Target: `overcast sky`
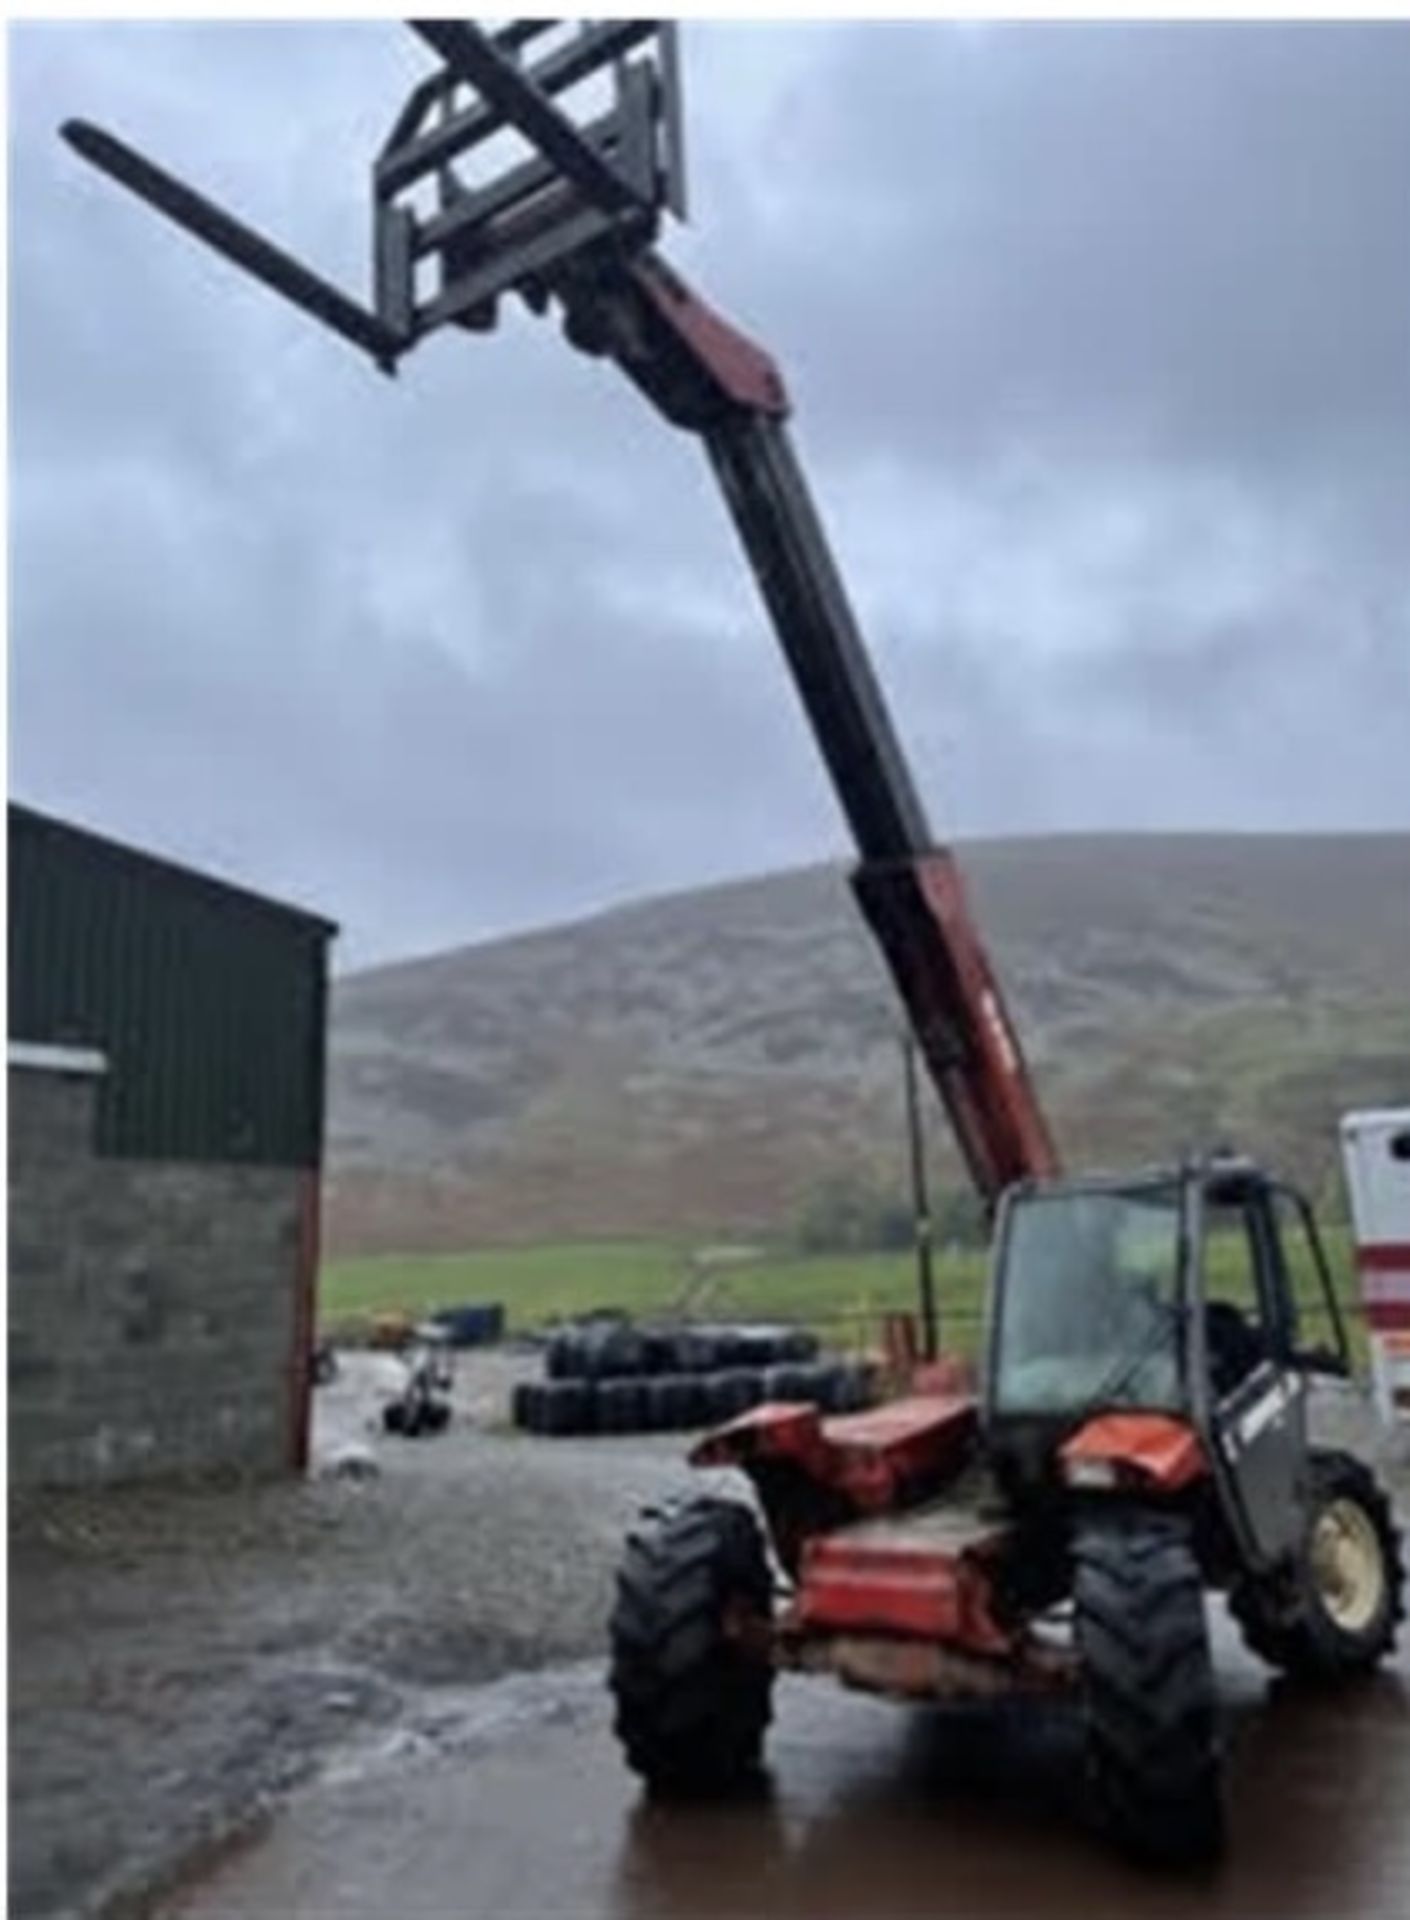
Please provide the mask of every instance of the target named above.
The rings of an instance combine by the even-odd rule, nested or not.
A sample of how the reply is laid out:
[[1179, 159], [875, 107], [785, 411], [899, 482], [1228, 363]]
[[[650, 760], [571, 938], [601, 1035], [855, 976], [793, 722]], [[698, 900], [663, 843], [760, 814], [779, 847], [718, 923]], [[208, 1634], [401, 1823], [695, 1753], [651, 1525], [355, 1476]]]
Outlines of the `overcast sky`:
[[[699, 448], [659, 420], [611, 367], [570, 353], [555, 328], [517, 312], [490, 338], [446, 333], [418, 349], [395, 384], [84, 166], [55, 136], [68, 114], [105, 123], [364, 293], [367, 163], [428, 54], [401, 28], [375, 24], [22, 26], [11, 30], [11, 789], [18, 798], [324, 911], [344, 923], [343, 966], [575, 915], [612, 900], [845, 853], [845, 833]], [[782, 360], [795, 399], [798, 440], [937, 827], [960, 835], [1105, 828], [1410, 828], [1410, 30], [1395, 26], [748, 26], [684, 31], [693, 224], [666, 241], [684, 271]]]

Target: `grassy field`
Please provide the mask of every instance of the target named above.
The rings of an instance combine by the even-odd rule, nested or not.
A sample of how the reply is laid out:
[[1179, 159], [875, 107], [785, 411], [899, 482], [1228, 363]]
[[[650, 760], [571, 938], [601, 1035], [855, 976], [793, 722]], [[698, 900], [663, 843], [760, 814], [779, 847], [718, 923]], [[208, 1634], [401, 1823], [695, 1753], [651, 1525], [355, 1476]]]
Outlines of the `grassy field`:
[[321, 1274], [321, 1315], [332, 1323], [376, 1312], [401, 1310], [416, 1314], [459, 1303], [503, 1301], [510, 1327], [519, 1330], [597, 1307], [617, 1307], [640, 1316], [667, 1309], [681, 1295], [691, 1275], [686, 1251], [656, 1241], [552, 1244], [474, 1250], [452, 1255], [412, 1255], [326, 1261]]
[[[578, 1243], [469, 1251], [463, 1254], [334, 1260], [325, 1264], [321, 1278], [321, 1319], [334, 1326], [385, 1310], [424, 1314], [439, 1306], [476, 1301], [503, 1301], [511, 1330], [525, 1330], [595, 1308], [616, 1307], [642, 1317], [670, 1313], [688, 1300], [696, 1315], [755, 1319], [776, 1318], [810, 1325], [840, 1348], [874, 1340], [882, 1313], [916, 1305], [915, 1259], [907, 1253], [803, 1258], [774, 1253], [704, 1268], [686, 1249], [661, 1242]], [[984, 1277], [984, 1256], [968, 1254], [937, 1258], [936, 1287], [941, 1316], [953, 1316], [953, 1344], [971, 1345], [977, 1336]]]
[[[705, 1266], [685, 1248], [663, 1242], [578, 1242], [480, 1250], [445, 1256], [397, 1256], [329, 1261], [321, 1276], [320, 1319], [332, 1327], [387, 1310], [421, 1315], [441, 1306], [480, 1301], [503, 1301], [511, 1331], [525, 1330], [596, 1308], [615, 1307], [640, 1317], [669, 1313], [687, 1301], [699, 1316], [778, 1318], [813, 1326], [833, 1345], [844, 1349], [873, 1342], [884, 1311], [914, 1308], [917, 1296], [914, 1258], [908, 1253], [801, 1257], [767, 1251], [742, 1261]], [[972, 1350], [979, 1336], [986, 1263], [981, 1253], [937, 1254], [936, 1289], [944, 1345]], [[1299, 1270], [1297, 1280], [1308, 1340], [1327, 1337], [1313, 1278]], [[1329, 1251], [1343, 1301], [1352, 1300], [1348, 1239], [1342, 1231], [1329, 1236]]]

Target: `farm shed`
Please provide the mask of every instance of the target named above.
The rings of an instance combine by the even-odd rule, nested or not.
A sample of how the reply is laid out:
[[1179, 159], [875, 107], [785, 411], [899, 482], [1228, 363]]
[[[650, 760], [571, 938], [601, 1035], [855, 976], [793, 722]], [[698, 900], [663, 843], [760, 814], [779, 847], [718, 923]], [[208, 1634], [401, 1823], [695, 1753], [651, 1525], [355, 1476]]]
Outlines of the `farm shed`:
[[305, 1465], [309, 1415], [308, 1362], [316, 1281], [329, 941], [337, 929], [327, 921], [12, 804], [9, 810], [9, 1435], [12, 1484], [71, 1484], [229, 1472], [271, 1474]]

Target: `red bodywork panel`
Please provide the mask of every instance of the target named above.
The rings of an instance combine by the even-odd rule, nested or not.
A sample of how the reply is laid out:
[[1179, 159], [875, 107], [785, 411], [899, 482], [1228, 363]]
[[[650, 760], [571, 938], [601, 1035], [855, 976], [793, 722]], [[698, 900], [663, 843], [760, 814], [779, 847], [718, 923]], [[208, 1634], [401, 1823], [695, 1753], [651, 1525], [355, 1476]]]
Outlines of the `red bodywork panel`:
[[[861, 1414], [823, 1419], [813, 1406], [780, 1403], [761, 1406], [705, 1437], [689, 1456], [695, 1466], [739, 1466], [754, 1477], [767, 1506], [771, 1476], [784, 1465], [832, 1501], [832, 1518], [798, 1538], [797, 1591], [783, 1630], [801, 1642], [845, 1634], [922, 1639], [983, 1657], [1003, 1657], [1014, 1651], [1014, 1637], [993, 1618], [988, 1563], [1006, 1536], [1005, 1525], [981, 1522], [964, 1504], [935, 1497], [971, 1460], [977, 1432], [977, 1404], [972, 1394], [918, 1394]], [[918, 1489], [929, 1495], [930, 1505], [917, 1505]]]
[[792, 1610], [792, 1624], [803, 1633], [867, 1632], [922, 1638], [982, 1656], [1003, 1657], [1015, 1649], [1015, 1636], [994, 1619], [989, 1565], [1005, 1537], [1005, 1529], [952, 1528], [948, 1534], [928, 1539], [922, 1524], [901, 1519], [885, 1526], [844, 1529], [807, 1543], [801, 1580]]
[[696, 294], [658, 255], [647, 254], [626, 270], [697, 366], [705, 370], [729, 400], [740, 407], [782, 419], [790, 409], [782, 373], [773, 358]]
[[910, 1384], [912, 1393], [924, 1395], [975, 1397], [977, 1390], [975, 1367], [972, 1361], [961, 1355], [941, 1354], [935, 1360], [918, 1362], [910, 1374]]
[[743, 1466], [767, 1460], [790, 1460], [819, 1487], [841, 1494], [859, 1514], [894, 1510], [904, 1489], [921, 1481], [939, 1482], [958, 1471], [967, 1456], [977, 1429], [977, 1407], [973, 1396], [924, 1396], [901, 1399], [864, 1413], [823, 1419], [812, 1405], [772, 1403], [758, 1407], [704, 1437], [689, 1455], [692, 1466]]
[[1149, 1413], [1107, 1413], [1090, 1420], [1059, 1448], [1062, 1465], [1077, 1461], [1110, 1462], [1147, 1487], [1173, 1494], [1209, 1473], [1209, 1463], [1200, 1439], [1187, 1423], [1171, 1416]]

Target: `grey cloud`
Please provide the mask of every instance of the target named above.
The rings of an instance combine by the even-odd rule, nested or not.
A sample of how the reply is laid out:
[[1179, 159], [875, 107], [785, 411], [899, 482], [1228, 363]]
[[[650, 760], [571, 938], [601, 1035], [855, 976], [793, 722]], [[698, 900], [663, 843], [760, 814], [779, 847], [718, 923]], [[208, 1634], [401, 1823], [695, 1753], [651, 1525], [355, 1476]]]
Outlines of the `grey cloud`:
[[[12, 36], [12, 769], [23, 796], [342, 916], [348, 959], [405, 951], [592, 907], [612, 897], [842, 852], [842, 829], [699, 449], [658, 422], [610, 369], [569, 354], [552, 329], [512, 315], [492, 340], [433, 340], [392, 385], [79, 166], [53, 133], [69, 112], [108, 122], [358, 288], [365, 284], [363, 170], [418, 56], [390, 26], [22, 28]], [[939, 825], [963, 832], [1111, 825], [1410, 824], [1407, 545], [1410, 272], [1404, 240], [1409, 35], [1395, 29], [815, 28], [687, 29], [696, 228], [670, 245], [711, 296], [780, 352], [802, 405], [798, 435]]]
[[[846, 337], [859, 374], [849, 392], [888, 447], [897, 428], [936, 434], [935, 448], [1065, 432], [1078, 445], [1141, 447], [1168, 437], [1204, 457], [1284, 456], [1365, 434], [1398, 449], [1410, 400], [1410, 252], [1405, 243], [1406, 181], [1410, 174], [1410, 33], [1401, 27], [1109, 26], [1083, 31], [1045, 26], [964, 34], [917, 27], [855, 28], [829, 41], [830, 60], [791, 125], [792, 185], [782, 216], [767, 224], [766, 248]], [[835, 388], [822, 407], [844, 412], [849, 389]]]

